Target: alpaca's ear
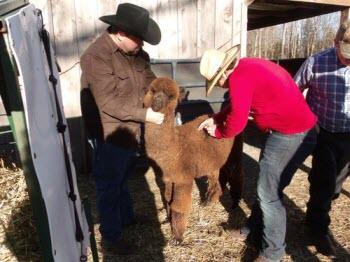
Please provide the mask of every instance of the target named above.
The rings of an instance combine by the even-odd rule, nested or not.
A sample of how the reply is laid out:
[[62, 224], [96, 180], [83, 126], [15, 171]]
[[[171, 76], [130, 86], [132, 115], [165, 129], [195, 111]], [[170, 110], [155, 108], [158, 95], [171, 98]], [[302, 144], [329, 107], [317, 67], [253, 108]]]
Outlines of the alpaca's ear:
[[187, 101], [188, 99], [189, 91], [185, 91], [187, 90], [183, 87], [181, 87], [179, 91], [179, 95], [178, 99], [179, 103], [184, 102], [182, 101]]

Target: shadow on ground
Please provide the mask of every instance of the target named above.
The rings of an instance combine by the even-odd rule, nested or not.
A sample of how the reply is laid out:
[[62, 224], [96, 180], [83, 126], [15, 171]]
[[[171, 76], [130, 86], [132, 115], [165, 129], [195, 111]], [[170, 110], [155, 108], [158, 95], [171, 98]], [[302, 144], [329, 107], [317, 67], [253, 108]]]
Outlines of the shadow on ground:
[[163, 249], [166, 243], [160, 227], [161, 223], [157, 218], [158, 211], [155, 202], [155, 197], [146, 180], [145, 175], [149, 167], [148, 166], [143, 159], [140, 159], [138, 167], [135, 173], [130, 180], [130, 188], [134, 202], [134, 210], [136, 218], [139, 222], [128, 227], [124, 233], [124, 238], [138, 247], [135, 251], [135, 255], [127, 256], [116, 256], [112, 254], [104, 253], [100, 246], [100, 235], [98, 229], [98, 213], [95, 200], [96, 198], [93, 177], [89, 176], [90, 185], [89, 189], [84, 187], [80, 189], [81, 193], [87, 195], [90, 200], [91, 198], [91, 207], [95, 230], [97, 248], [99, 252], [100, 261], [106, 262], [123, 261], [133, 262], [140, 261], [164, 261]]

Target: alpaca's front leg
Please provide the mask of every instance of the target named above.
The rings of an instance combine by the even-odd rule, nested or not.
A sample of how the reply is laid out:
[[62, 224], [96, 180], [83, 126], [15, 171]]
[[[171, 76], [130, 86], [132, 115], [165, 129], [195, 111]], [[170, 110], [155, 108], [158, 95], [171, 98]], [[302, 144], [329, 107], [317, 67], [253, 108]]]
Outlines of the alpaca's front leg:
[[193, 179], [186, 184], [174, 184], [173, 191], [173, 197], [170, 205], [171, 213], [171, 220], [172, 236], [176, 243], [181, 243], [183, 240], [183, 236], [185, 232], [188, 220], [188, 217], [191, 209], [192, 203], [192, 199], [191, 192], [192, 194]]
[[206, 199], [200, 204], [203, 206], [209, 206], [213, 204], [217, 201], [218, 201], [220, 196], [222, 195], [222, 191], [221, 186], [219, 180], [219, 171], [215, 171], [209, 175], [208, 176], [208, 187], [206, 195]]

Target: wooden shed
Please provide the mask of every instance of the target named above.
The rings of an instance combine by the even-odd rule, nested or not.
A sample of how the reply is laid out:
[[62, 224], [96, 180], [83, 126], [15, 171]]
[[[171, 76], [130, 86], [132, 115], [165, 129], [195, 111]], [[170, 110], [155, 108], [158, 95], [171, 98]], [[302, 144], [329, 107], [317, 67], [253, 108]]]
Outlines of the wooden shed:
[[[145, 43], [144, 48], [156, 62], [163, 59], [198, 59], [207, 48], [220, 48], [224, 50], [235, 44], [241, 44], [241, 57], [246, 56], [247, 31], [337, 11], [342, 11], [343, 19], [347, 18], [350, 5], [350, 0], [254, 0], [134, 0], [130, 1], [118, 0], [54, 0], [34, 0], [30, 2], [43, 11], [43, 19], [46, 27], [51, 35], [51, 39], [61, 71], [60, 76], [63, 95], [65, 114], [68, 121], [74, 159], [77, 171], [86, 172], [85, 138], [82, 132], [80, 104], [80, 73], [79, 58], [88, 46], [108, 26], [97, 19], [103, 15], [114, 14], [119, 4], [127, 2], [139, 5], [149, 10], [151, 16], [160, 26], [162, 33], [162, 39], [159, 45], [153, 46]], [[185, 69], [178, 68], [179, 76], [183, 71], [183, 83], [196, 81], [200, 78], [198, 70], [194, 66]], [[190, 94], [191, 100], [207, 100], [203, 87], [199, 87]], [[170, 69], [165, 66], [155, 65], [155, 71], [158, 76], [172, 76]], [[213, 99], [223, 98], [224, 92], [213, 92]], [[220, 104], [212, 107], [214, 111], [219, 109]], [[4, 120], [0, 120], [0, 124], [5, 125]]]

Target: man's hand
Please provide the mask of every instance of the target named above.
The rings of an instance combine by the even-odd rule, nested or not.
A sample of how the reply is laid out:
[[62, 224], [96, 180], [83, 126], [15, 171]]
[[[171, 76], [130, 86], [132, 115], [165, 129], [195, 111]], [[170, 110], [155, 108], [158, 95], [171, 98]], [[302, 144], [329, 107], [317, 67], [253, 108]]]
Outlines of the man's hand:
[[208, 127], [210, 125], [216, 124], [215, 123], [215, 122], [213, 118], [209, 118], [205, 120], [198, 126], [197, 130], [199, 131], [203, 129], [204, 128], [205, 130], [207, 126]]
[[148, 108], [147, 110], [146, 117], [146, 121], [151, 123], [158, 124], [159, 124], [159, 125], [163, 123], [164, 119], [164, 114], [157, 112], [153, 111], [152, 108]]
[[203, 129], [205, 129], [210, 136], [215, 137], [215, 131], [217, 127], [217, 126], [214, 119], [212, 118], [208, 118], [201, 123], [197, 129], [199, 131]]
[[215, 133], [217, 126], [218, 125], [214, 124], [212, 125], [208, 125], [208, 126], [204, 128], [210, 136], [215, 137], [216, 137], [215, 134]]

